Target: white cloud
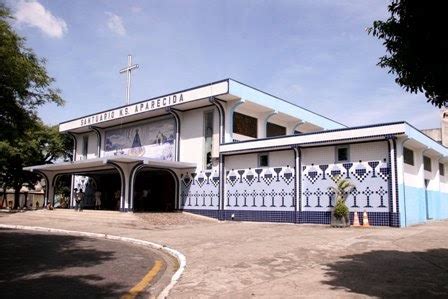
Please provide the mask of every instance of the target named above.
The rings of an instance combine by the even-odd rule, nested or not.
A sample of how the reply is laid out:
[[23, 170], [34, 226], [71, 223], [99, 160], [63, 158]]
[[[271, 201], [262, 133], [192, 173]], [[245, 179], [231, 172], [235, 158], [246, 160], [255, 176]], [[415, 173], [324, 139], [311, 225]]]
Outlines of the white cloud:
[[123, 21], [121, 17], [110, 12], [106, 12], [106, 14], [109, 17], [107, 23], [108, 28], [114, 33], [118, 35], [123, 36], [126, 34], [126, 30], [124, 26]]
[[51, 37], [56, 38], [61, 38], [67, 31], [67, 25], [65, 21], [61, 18], [55, 16], [41, 4], [37, 1], [34, 0], [28, 1], [21, 0], [18, 4], [16, 14], [15, 12], [15, 17], [18, 23], [19, 24], [23, 24], [31, 27], [35, 27], [40, 29], [46, 34]]
[[135, 5], [131, 7], [131, 11], [134, 13], [138, 13], [142, 12], [143, 8], [142, 10], [142, 7]]

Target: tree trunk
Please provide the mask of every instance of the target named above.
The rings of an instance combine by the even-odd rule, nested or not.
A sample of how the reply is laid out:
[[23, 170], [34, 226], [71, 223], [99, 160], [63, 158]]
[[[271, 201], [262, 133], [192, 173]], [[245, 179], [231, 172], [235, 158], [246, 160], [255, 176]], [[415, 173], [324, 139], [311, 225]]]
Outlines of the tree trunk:
[[21, 186], [16, 186], [14, 189], [14, 200], [13, 209], [17, 209], [19, 207], [20, 193]]

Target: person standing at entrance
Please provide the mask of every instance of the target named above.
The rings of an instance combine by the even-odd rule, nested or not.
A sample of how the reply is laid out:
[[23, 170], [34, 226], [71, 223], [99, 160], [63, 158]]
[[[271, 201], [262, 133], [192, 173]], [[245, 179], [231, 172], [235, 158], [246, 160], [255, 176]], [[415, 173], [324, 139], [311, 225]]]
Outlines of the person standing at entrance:
[[95, 209], [100, 210], [101, 208], [101, 192], [97, 190], [94, 194], [95, 200]]
[[79, 207], [79, 202], [80, 202], [78, 190], [77, 188], [74, 188], [73, 195], [74, 193], [74, 199], [75, 203], [74, 201], [75, 207], [75, 211], [78, 211]]
[[75, 209], [78, 211], [82, 211], [84, 196], [83, 190], [81, 189], [76, 193], [75, 197], [76, 207]]

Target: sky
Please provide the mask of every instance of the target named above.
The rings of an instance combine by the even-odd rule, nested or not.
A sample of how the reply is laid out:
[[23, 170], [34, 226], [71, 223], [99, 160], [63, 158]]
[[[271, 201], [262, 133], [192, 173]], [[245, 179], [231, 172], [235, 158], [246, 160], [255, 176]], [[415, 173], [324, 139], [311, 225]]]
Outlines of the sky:
[[48, 124], [55, 124], [85, 115], [98, 112], [125, 104], [126, 76], [118, 72], [127, 65], [127, 55], [132, 54], [134, 63], [139, 64], [139, 68], [132, 72], [131, 103], [226, 78], [232, 78], [272, 94], [349, 126], [355, 126], [404, 120], [421, 129], [440, 127], [440, 111], [426, 102], [424, 95], [407, 93], [394, 82], [394, 77], [376, 64], [385, 51], [381, 41], [367, 34], [366, 29], [375, 20], [388, 18], [387, 6], [390, 1], [370, 0], [357, 1], [291, 0], [253, 1], [245, 0], [179, 0], [149, 1], [87, 0], [68, 1], [64, 0], [5, 0], [15, 17], [13, 24], [16, 31], [26, 39], [26, 45], [34, 50], [39, 57], [45, 58], [47, 71], [56, 81], [54, 86], [61, 89], [65, 104], [62, 108], [50, 103], [39, 109], [38, 114]]

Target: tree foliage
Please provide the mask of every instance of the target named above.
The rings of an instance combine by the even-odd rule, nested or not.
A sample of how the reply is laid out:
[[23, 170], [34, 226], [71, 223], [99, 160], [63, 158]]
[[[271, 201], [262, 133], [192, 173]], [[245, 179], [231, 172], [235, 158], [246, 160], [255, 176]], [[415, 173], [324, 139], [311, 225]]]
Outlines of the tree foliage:
[[0, 100], [1, 104], [0, 115], [0, 140], [13, 140], [21, 135], [23, 131], [32, 126], [37, 117], [36, 112], [37, 107], [50, 102], [60, 105], [64, 103], [60, 95], [60, 91], [52, 87], [54, 79], [47, 74], [45, 67], [45, 60], [39, 59], [31, 49], [25, 47], [25, 40], [14, 32], [10, 23], [12, 19], [11, 15], [8, 9], [0, 3]]
[[13, 188], [18, 192], [23, 184], [27, 183], [32, 187], [36, 181], [37, 177], [35, 173], [23, 171], [23, 167], [33, 165], [51, 163], [57, 159], [69, 159], [72, 146], [71, 138], [59, 133], [57, 127], [46, 126], [37, 116], [36, 109], [46, 103], [55, 103], [60, 106], [64, 103], [60, 95], [60, 91], [52, 87], [54, 79], [47, 74], [44, 60], [40, 60], [32, 50], [25, 47], [25, 40], [14, 32], [10, 23], [12, 18], [8, 9], [0, 3], [0, 101], [1, 105], [0, 114], [0, 188]]
[[2, 140], [0, 142], [0, 185], [4, 188], [13, 188], [18, 191], [25, 182], [32, 187], [38, 178], [37, 174], [26, 171], [22, 171], [24, 166], [37, 165], [52, 163], [57, 159], [70, 160], [71, 158], [72, 141], [70, 137], [59, 133], [57, 126], [51, 127], [44, 125], [40, 120], [36, 120], [33, 125], [28, 128], [14, 143]]
[[395, 0], [388, 7], [391, 16], [385, 21], [378, 20], [374, 22], [372, 27], [368, 29], [369, 33], [381, 40], [387, 51], [386, 55], [380, 57], [378, 65], [383, 68], [388, 68], [390, 73], [396, 75], [395, 81], [408, 92], [416, 93], [423, 92], [430, 103], [438, 107], [448, 106], [448, 28], [446, 24], [446, 11], [444, 1], [429, 1]]
[[333, 212], [336, 218], [341, 219], [339, 218], [345, 217], [348, 215], [349, 211], [348, 207], [346, 205], [346, 201], [348, 194], [356, 187], [347, 179], [340, 179], [337, 183], [336, 187], [329, 187], [329, 188], [336, 196], [336, 200], [335, 207]]

